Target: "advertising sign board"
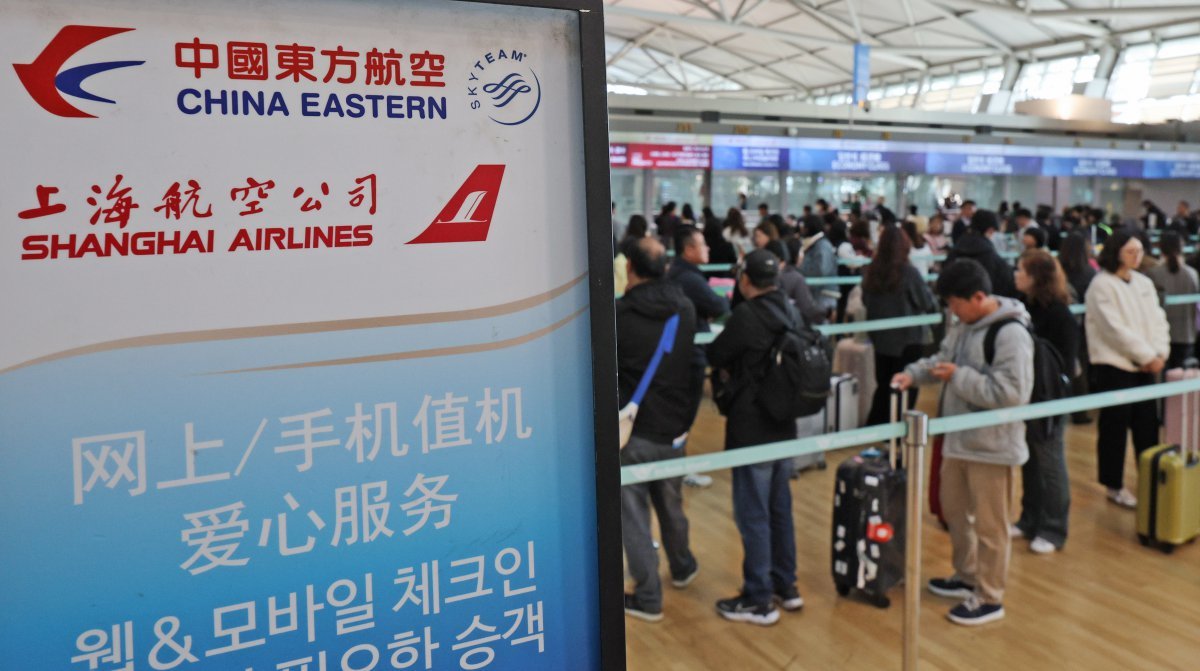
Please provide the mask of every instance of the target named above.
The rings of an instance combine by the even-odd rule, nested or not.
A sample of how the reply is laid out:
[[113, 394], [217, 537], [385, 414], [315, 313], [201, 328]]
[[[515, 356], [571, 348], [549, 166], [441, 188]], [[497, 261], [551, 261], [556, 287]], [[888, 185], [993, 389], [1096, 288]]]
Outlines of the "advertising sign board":
[[0, 546], [1, 659], [25, 669], [392, 669], [397, 668], [614, 669], [623, 667], [613, 318], [601, 3], [512, 2], [215, 0], [207, 3], [85, 2], [50, 9], [34, 0], [3, 0], [2, 165], [0, 251], [0, 518], [6, 538]]

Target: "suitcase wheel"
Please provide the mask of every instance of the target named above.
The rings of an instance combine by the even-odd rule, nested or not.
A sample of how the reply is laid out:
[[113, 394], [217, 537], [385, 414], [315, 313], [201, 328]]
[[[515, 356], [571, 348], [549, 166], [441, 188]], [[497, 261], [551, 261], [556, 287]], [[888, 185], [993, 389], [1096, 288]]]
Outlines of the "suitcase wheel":
[[835, 588], [838, 595], [844, 597], [848, 596], [850, 592], [850, 588], [848, 585], [836, 584]]
[[816, 468], [822, 471], [827, 470], [828, 466], [826, 462], [823, 460], [819, 462]]
[[1148, 536], [1144, 534], [1138, 534], [1138, 539], [1140, 543], [1143, 547], [1149, 547], [1150, 543], [1150, 540]]
[[880, 609], [886, 609], [890, 607], [890, 599], [885, 595], [879, 594], [881, 595], [873, 595], [870, 599], [871, 604]]
[[1158, 548], [1162, 553], [1167, 554], [1171, 554], [1175, 551], [1176, 547], [1175, 545], [1165, 542], [1159, 542]]

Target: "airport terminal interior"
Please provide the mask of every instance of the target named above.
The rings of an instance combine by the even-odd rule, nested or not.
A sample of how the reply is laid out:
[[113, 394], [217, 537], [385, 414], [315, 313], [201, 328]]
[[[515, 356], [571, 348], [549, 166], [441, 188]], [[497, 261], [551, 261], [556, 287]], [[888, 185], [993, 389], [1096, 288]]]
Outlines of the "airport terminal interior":
[[[749, 567], [755, 511], [777, 523], [780, 510], [748, 504], [734, 473], [756, 467], [694, 462], [680, 485], [640, 484], [641, 505], [622, 500], [625, 524], [649, 507], [661, 606], [645, 602], [645, 551], [626, 548], [626, 650], [629, 669], [1188, 669], [1200, 658], [1200, 549], [1191, 541], [1160, 546], [1146, 535], [1147, 497], [1158, 497], [1144, 480], [1166, 477], [1139, 462], [1149, 438], [1133, 438], [1100, 406], [1060, 416], [1062, 432], [1048, 453], [1029, 442], [1035, 465], [1012, 468], [1005, 525], [1021, 523], [1027, 531], [1003, 543], [986, 539], [974, 508], [958, 523], [971, 529], [951, 534], [929, 510], [932, 449], [923, 450], [919, 535], [911, 535], [912, 510], [881, 514], [909, 519], [908, 545], [920, 545], [919, 584], [906, 585], [903, 555], [868, 561], [871, 529], [841, 533], [842, 479], [860, 477], [850, 465], [868, 449], [887, 451], [887, 441], [830, 449], [817, 468], [803, 440], [897, 420], [868, 413], [878, 365], [904, 370], [876, 349], [891, 339], [878, 319], [909, 315], [867, 299], [869, 264], [896, 251], [882, 239], [892, 227], [909, 230], [905, 248], [949, 324], [953, 320], [938, 281], [954, 261], [961, 234], [987, 210], [997, 222], [987, 238], [1010, 272], [1030, 272], [1034, 248], [1072, 285], [1077, 271], [1064, 257], [1079, 245], [1089, 267], [1104, 274], [1103, 244], [1124, 230], [1145, 249], [1141, 273], [1160, 278], [1151, 266], [1200, 267], [1200, 6], [1141, 0], [605, 0], [611, 183], [617, 292], [636, 271], [627, 246], [644, 237], [659, 240], [674, 265], [693, 243], [709, 253], [686, 257], [716, 295], [731, 299], [753, 272], [756, 249], [779, 249], [782, 278], [789, 264], [802, 271], [831, 343], [834, 379], [857, 376], [850, 418], [830, 400], [816, 429], [797, 428], [797, 458], [788, 485], [800, 609], [786, 609], [777, 557]], [[932, 594], [928, 580], [956, 575], [958, 545], [976, 544], [980, 556], [1009, 553], [1001, 617], [989, 617], [987, 590], [974, 590], [983, 607], [954, 620], [960, 597]], [[1064, 293], [1078, 335], [1067, 399], [1119, 388], [1098, 380], [1101, 330], [1120, 327], [1084, 312], [1115, 309], [1089, 293], [1086, 282]], [[781, 440], [736, 441], [726, 430], [740, 410], [719, 411], [712, 384], [722, 376], [711, 364], [685, 444], [689, 458], [737, 454], [729, 447]], [[1185, 368], [1195, 355], [1199, 286], [1157, 282], [1156, 303], [1180, 325], [1170, 336], [1180, 346], [1164, 368]], [[860, 542], [859, 558], [874, 570], [891, 561], [899, 574], [887, 608], [877, 607], [870, 589], [841, 594], [838, 539]], [[1200, 424], [1200, 394], [1194, 405], [1154, 398], [1135, 411], [1153, 424], [1155, 445], [1176, 441], [1184, 465], [1200, 442], [1172, 427]], [[1031, 489], [1046, 492], [1044, 471], [1056, 471], [1068, 537], [1031, 528], [1021, 502]], [[686, 290], [696, 309], [699, 343], [718, 341], [740, 314], [737, 303], [761, 299], [739, 295], [720, 315]], [[829, 278], [807, 263], [817, 235], [840, 247], [848, 228], [853, 247]], [[749, 608], [752, 576], [771, 567], [775, 605], [743, 618], [728, 600]], [[915, 408], [931, 418], [964, 412], [946, 409], [947, 383], [927, 378]], [[935, 352], [948, 327], [944, 323], [911, 341], [902, 364]], [[685, 542], [699, 569], [679, 575], [679, 519], [660, 524], [664, 517], [686, 517]], [[1200, 520], [1200, 491], [1182, 495], [1180, 514]], [[1158, 386], [1189, 373], [1142, 369], [1142, 380]], [[682, 490], [681, 514], [660, 500]], [[618, 299], [618, 350], [626, 333]], [[787, 552], [771, 529], [770, 552]], [[978, 400], [966, 412], [997, 408]], [[634, 457], [627, 457], [624, 476], [634, 476]], [[1012, 405], [1037, 403], [1036, 393]]]

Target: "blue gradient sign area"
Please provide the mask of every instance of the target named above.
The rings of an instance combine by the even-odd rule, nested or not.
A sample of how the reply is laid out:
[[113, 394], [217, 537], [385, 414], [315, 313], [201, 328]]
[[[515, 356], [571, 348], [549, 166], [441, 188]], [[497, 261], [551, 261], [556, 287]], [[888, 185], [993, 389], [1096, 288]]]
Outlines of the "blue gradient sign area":
[[1147, 179], [1200, 179], [1200, 161], [1184, 161], [1148, 160], [1143, 163], [1143, 177]]
[[787, 169], [789, 149], [771, 146], [735, 146], [723, 145], [713, 147], [712, 166], [714, 170], [772, 170]]
[[1135, 178], [1143, 176], [1143, 162], [1139, 160], [1107, 158], [1082, 158], [1051, 156], [1043, 157], [1043, 167], [1042, 174], [1046, 176]]
[[926, 165], [925, 172], [929, 174], [959, 174], [968, 175], [972, 174], [993, 175], [1041, 175], [1042, 158], [1034, 156], [1014, 156], [982, 152], [969, 154], [961, 153], [953, 153], [931, 152], [926, 155]]
[[848, 149], [844, 150], [820, 149], [801, 149], [793, 148], [789, 150], [790, 169], [794, 171], [851, 173], [860, 172], [921, 172], [924, 168], [924, 154], [903, 152]]

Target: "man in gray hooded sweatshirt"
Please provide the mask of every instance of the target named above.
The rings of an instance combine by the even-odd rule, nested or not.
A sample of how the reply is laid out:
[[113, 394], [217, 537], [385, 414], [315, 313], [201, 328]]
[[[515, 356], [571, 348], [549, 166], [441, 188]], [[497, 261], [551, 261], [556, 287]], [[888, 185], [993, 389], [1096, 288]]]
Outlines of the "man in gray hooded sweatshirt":
[[[1005, 617], [1002, 603], [1010, 554], [1011, 494], [1015, 469], [1028, 459], [1024, 422], [1017, 421], [997, 426], [946, 434], [943, 449], [940, 496], [952, 543], [954, 576], [929, 580], [928, 589], [939, 596], [966, 599], [948, 613], [949, 620], [962, 625], [985, 624]], [[990, 326], [1002, 320], [1016, 319], [1027, 327], [1030, 318], [1021, 301], [991, 294], [992, 287], [987, 271], [976, 261], [963, 258], [948, 265], [937, 280], [937, 291], [958, 321], [949, 326], [938, 354], [915, 362], [893, 378], [892, 386], [905, 389], [912, 385], [943, 381], [940, 416], [947, 416], [1025, 405], [1030, 401], [1034, 379], [1032, 338], [1027, 329], [1012, 324], [996, 330], [993, 361], [987, 364], [983, 344]]]

